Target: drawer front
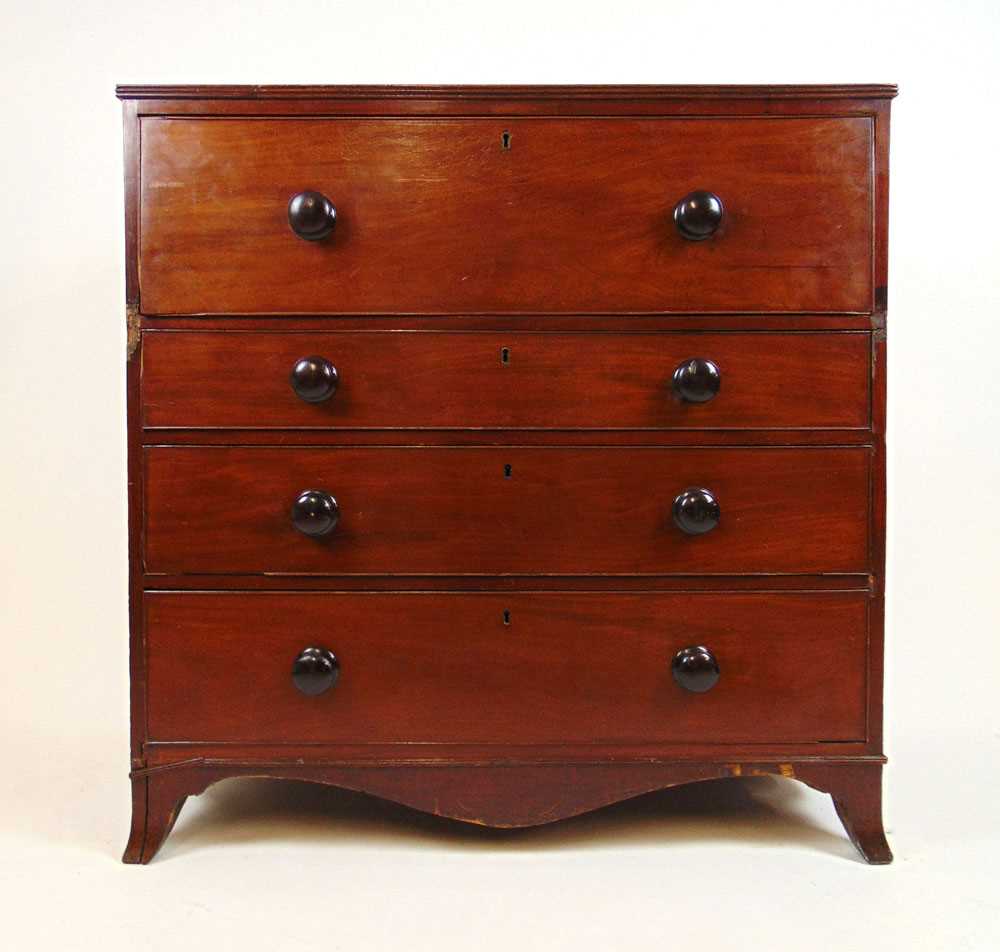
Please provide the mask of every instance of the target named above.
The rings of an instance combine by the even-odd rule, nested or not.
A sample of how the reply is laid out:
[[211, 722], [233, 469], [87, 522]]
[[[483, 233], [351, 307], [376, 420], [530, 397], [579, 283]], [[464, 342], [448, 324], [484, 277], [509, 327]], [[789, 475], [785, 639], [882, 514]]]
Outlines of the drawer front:
[[[145, 450], [145, 567], [151, 573], [459, 574], [679, 574], [867, 572], [870, 448], [497, 448], [347, 448], [152, 447]], [[329, 495], [337, 504], [340, 522], [322, 538], [309, 537], [292, 525], [292, 506], [306, 489]], [[707, 490], [719, 506], [718, 526], [702, 535], [687, 535], [673, 522], [674, 501], [688, 489]], [[688, 514], [703, 517], [695, 529], [711, 523], [711, 498], [689, 499]], [[300, 506], [300, 521], [310, 528], [323, 526], [305, 513], [333, 508], [316, 497]]]
[[[150, 332], [143, 341], [142, 400], [144, 426], [154, 428], [529, 428], [534, 429], [809, 428], [863, 428], [869, 424], [870, 391], [869, 335], [865, 333], [653, 333], [321, 332]], [[326, 399], [308, 402], [325, 394], [302, 368], [295, 381], [304, 397], [294, 391], [290, 372], [305, 357], [320, 357], [336, 369], [336, 388]], [[716, 365], [718, 392], [712, 397], [714, 372], [707, 362]]]
[[[868, 118], [498, 119], [142, 119], [141, 132], [139, 271], [142, 310], [149, 314], [195, 313], [234, 314], [557, 312], [866, 312], [872, 308], [872, 124]], [[325, 240], [303, 241], [289, 228], [288, 201], [303, 191], [320, 191], [336, 206], [337, 224]], [[722, 225], [705, 241], [683, 238], [673, 218], [678, 202], [694, 191], [710, 191], [722, 202]]]
[[[149, 734], [153, 741], [548, 744], [856, 741], [865, 739], [865, 657], [868, 599], [861, 593], [608, 595], [590, 593], [489, 595], [417, 594], [153, 593], [145, 597]], [[340, 666], [337, 682], [319, 695], [304, 695], [293, 685], [292, 665], [306, 647], [331, 650]], [[700, 694], [681, 686], [672, 673], [672, 660], [683, 648], [706, 647], [720, 669], [717, 684]]]

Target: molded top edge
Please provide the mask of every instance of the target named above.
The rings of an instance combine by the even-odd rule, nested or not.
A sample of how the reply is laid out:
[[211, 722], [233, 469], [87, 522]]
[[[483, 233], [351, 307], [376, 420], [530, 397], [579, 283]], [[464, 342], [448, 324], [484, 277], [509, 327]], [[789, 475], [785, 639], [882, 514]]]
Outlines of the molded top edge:
[[896, 84], [847, 84], [840, 85], [493, 85], [117, 85], [115, 94], [121, 99], [247, 100], [318, 99], [418, 99], [442, 100], [471, 99], [600, 100], [647, 99], [892, 99], [898, 92]]

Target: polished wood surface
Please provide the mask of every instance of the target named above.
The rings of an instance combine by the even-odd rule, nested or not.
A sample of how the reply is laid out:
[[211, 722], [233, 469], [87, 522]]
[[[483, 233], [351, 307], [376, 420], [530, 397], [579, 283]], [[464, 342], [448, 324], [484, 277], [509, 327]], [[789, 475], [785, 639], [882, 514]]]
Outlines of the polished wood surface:
[[[322, 332], [269, 333], [265, 332], [148, 332], [142, 354], [143, 420], [148, 428], [268, 428], [423, 429], [427, 428], [642, 429], [867, 428], [870, 414], [870, 335], [866, 333], [658, 333]], [[698, 358], [708, 358], [717, 366], [721, 379], [717, 397], [703, 404], [679, 400], [672, 382], [676, 368]], [[288, 375], [302, 358], [316, 356], [336, 367], [336, 390], [314, 404], [298, 396]]]
[[[150, 690], [149, 735], [153, 741], [436, 743], [504, 744], [726, 742], [856, 741], [865, 737], [864, 670], [867, 598], [856, 594], [602, 596], [597, 594], [427, 595], [163, 594], [146, 598], [147, 660]], [[291, 667], [301, 649], [318, 641], [335, 654], [341, 668], [336, 685], [318, 697], [305, 696], [292, 684]], [[722, 670], [711, 691], [697, 695], [677, 685], [670, 670], [673, 656], [688, 645], [709, 645]]]
[[696, 761], [599, 762], [583, 764], [467, 764], [451, 762], [415, 765], [396, 762], [373, 765], [307, 760], [245, 760], [198, 757], [136, 772], [133, 779], [133, 818], [144, 818], [134, 821], [123, 860], [130, 863], [148, 863], [162, 845], [187, 798], [202, 793], [211, 784], [234, 777], [266, 775], [270, 777], [321, 783], [372, 794], [441, 816], [492, 827], [518, 828], [550, 823], [657, 790], [705, 780], [764, 775], [797, 780], [832, 796], [848, 835], [868, 864], [885, 864], [893, 861], [881, 824], [881, 777], [883, 758], [842, 758], [832, 753], [824, 763], [811, 759], [764, 760], [749, 749], [744, 757], [727, 762], [706, 758]]
[[[451, 87], [120, 87], [125, 119], [125, 207], [133, 824], [124, 860], [149, 862], [190, 796], [229, 776], [290, 777], [362, 790], [444, 816], [501, 827], [545, 823], [680, 782], [764, 773], [797, 779], [831, 795], [848, 834], [868, 863], [892, 859], [882, 829], [888, 159], [890, 85], [847, 86]], [[677, 526], [676, 499], [717, 499], [720, 522], [695, 536]], [[326, 715], [349, 705], [348, 721]]]
[[542, 102], [557, 106], [576, 101], [609, 101], [629, 104], [649, 100], [658, 105], [671, 100], [678, 100], [683, 104], [697, 103], [700, 110], [713, 102], [742, 99], [767, 103], [783, 100], [809, 100], [811, 105], [828, 100], [883, 99], [897, 95], [896, 84], [747, 84], [547, 85], [541, 84], [519, 85], [331, 85], [307, 84], [201, 85], [197, 84], [173, 85], [118, 84], [115, 91], [122, 100], [210, 100], [216, 108], [228, 100], [250, 100], [258, 103], [269, 100], [322, 100], [328, 104], [340, 101], [371, 101], [397, 111], [404, 109], [408, 100], [464, 101], [497, 100], [525, 103]]
[[[145, 569], [149, 573], [462, 574], [678, 574], [867, 572], [869, 564], [868, 495], [871, 453], [865, 448], [754, 449], [450, 448], [333, 448], [152, 447], [146, 451]], [[718, 528], [704, 535], [690, 537], [673, 524], [672, 507], [677, 494], [693, 486], [711, 488], [722, 510]], [[291, 507], [303, 490], [325, 491], [337, 501], [340, 516], [336, 529], [323, 539], [307, 539], [291, 525]]]
[[[139, 278], [144, 311], [149, 314], [483, 312], [866, 311], [872, 301], [872, 125], [862, 118], [686, 119], [512, 119], [506, 120], [331, 120], [143, 119], [142, 128]], [[720, 195], [727, 211], [719, 231], [705, 241], [685, 241], [672, 222], [675, 204], [695, 188]], [[321, 191], [337, 208], [337, 226], [325, 241], [300, 241], [288, 225], [288, 200], [303, 190]], [[502, 148], [503, 133], [511, 135], [513, 147]]]

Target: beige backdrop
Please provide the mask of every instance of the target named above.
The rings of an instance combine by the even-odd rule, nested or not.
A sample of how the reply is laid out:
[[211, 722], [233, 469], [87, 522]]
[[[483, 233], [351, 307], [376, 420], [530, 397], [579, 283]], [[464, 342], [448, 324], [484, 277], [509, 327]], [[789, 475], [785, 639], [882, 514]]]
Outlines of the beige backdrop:
[[[22, 2], [2, 0], [0, 380], [3, 453], [0, 587], [0, 933], [8, 949], [94, 949], [145, 948], [449, 949], [676, 948], [840, 948], [977, 949], [997, 947], [998, 747], [1000, 468], [1000, 248], [998, 244], [998, 7], [994, 0], [962, 3], [794, 2], [422, 2]], [[843, 839], [828, 799], [789, 782], [763, 781], [689, 788], [535, 833], [506, 837], [453, 827], [332, 791], [249, 782], [222, 785], [190, 804], [158, 861], [145, 870], [118, 865], [128, 826], [121, 123], [114, 82], [899, 82], [893, 118], [890, 296], [890, 493], [887, 818], [897, 863], [886, 869], [865, 869]]]

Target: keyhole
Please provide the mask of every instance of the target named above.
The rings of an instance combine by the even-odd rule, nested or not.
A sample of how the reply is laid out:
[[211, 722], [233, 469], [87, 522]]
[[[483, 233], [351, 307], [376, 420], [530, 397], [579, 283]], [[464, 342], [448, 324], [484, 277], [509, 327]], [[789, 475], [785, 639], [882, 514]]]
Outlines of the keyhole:
[[511, 623], [511, 614], [510, 610], [503, 610], [503, 624], [508, 627]]
[[510, 349], [504, 346], [501, 350], [501, 361], [502, 365], [508, 365], [510, 362]]
[[512, 475], [512, 464], [505, 464], [504, 469], [504, 478], [510, 479]]
[[510, 132], [506, 130], [502, 131], [501, 141], [503, 151], [504, 150], [510, 150], [511, 146], [511, 141], [512, 137]]

